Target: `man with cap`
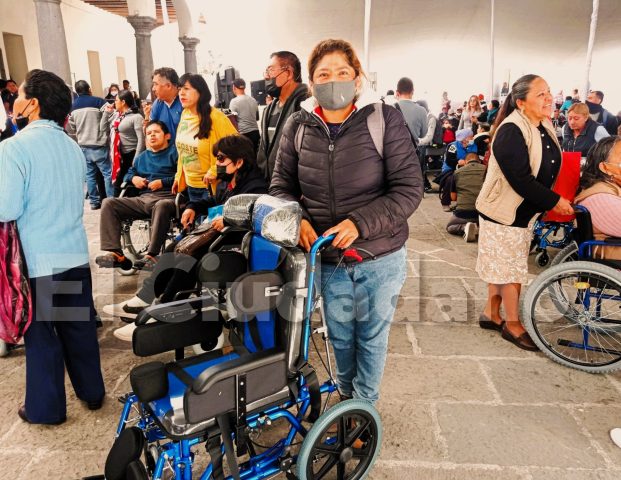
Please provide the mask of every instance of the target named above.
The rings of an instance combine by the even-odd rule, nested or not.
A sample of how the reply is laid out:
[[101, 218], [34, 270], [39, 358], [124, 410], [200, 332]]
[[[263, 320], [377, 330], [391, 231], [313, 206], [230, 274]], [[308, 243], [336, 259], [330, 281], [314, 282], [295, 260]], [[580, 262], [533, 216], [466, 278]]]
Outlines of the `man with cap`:
[[453, 178], [453, 173], [456, 169], [459, 162], [465, 160], [467, 153], [477, 153], [477, 147], [473, 140], [474, 136], [470, 127], [456, 131], [456, 140], [448, 145], [443, 163], [441, 172], [435, 180], [440, 186], [440, 197], [442, 206], [444, 211], [450, 211], [451, 198], [450, 193], [450, 188]]
[[252, 97], [245, 94], [246, 83], [243, 79], [239, 78], [233, 81], [233, 91], [235, 98], [231, 100], [229, 107], [231, 111], [237, 113], [239, 133], [245, 136], [252, 141], [254, 147], [255, 155], [258, 149], [260, 138], [260, 134], [257, 122], [259, 118], [258, 105], [257, 101]]

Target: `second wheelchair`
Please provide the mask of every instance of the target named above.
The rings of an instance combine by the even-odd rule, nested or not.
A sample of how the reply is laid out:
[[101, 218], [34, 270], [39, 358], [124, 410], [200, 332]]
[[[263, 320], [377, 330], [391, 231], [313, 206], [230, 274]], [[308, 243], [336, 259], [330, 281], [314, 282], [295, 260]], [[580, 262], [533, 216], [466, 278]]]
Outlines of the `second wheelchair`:
[[590, 214], [586, 208], [578, 206], [576, 210], [577, 224], [575, 235], [576, 241], [571, 243], [557, 255], [553, 266], [537, 276], [521, 300], [521, 318], [528, 333], [544, 354], [560, 364], [592, 373], [603, 373], [621, 369], [621, 261], [597, 258], [596, 250], [608, 247], [621, 247], [621, 238], [594, 239]]

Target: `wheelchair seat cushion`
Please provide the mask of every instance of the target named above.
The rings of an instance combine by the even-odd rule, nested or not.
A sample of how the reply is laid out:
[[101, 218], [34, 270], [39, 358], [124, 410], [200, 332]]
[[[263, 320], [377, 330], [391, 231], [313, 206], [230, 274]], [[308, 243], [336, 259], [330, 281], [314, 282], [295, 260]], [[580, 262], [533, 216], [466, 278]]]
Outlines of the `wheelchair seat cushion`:
[[212, 252], [207, 254], [200, 260], [198, 268], [198, 278], [204, 287], [213, 288], [227, 288], [228, 284], [234, 282], [238, 277], [247, 272], [248, 266], [246, 257], [242, 253], [234, 251], [222, 251], [220, 252]]

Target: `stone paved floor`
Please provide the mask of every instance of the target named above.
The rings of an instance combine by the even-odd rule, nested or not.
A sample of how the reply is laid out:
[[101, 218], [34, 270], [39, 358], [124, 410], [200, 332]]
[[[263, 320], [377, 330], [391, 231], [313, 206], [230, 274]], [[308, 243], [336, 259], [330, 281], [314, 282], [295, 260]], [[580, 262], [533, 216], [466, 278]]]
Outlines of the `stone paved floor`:
[[[593, 375], [561, 367], [539, 354], [524, 352], [502, 340], [498, 334], [480, 330], [475, 322], [485, 300], [485, 287], [475, 274], [476, 245], [447, 235], [443, 228], [449, 215], [441, 211], [437, 198], [428, 196], [410, 221], [409, 274], [391, 333], [388, 359], [379, 406], [385, 430], [381, 455], [370, 479], [469, 480], [613, 480], [621, 478], [621, 451], [609, 440], [608, 429], [621, 425], [621, 374]], [[68, 421], [60, 427], [29, 426], [20, 421], [15, 412], [24, 395], [24, 351], [13, 352], [8, 358], [0, 359], [3, 374], [0, 378], [0, 394], [6, 413], [0, 424], [0, 477], [8, 479], [73, 479], [101, 472], [121, 407], [115, 397], [128, 390], [128, 371], [141, 361], [132, 355], [129, 345], [115, 339], [111, 332], [121, 324], [118, 319], [104, 318], [104, 328], [100, 330], [101, 354], [108, 398], [102, 410], [90, 413], [75, 397], [68, 384]], [[114, 276], [108, 271], [100, 272], [93, 267], [97, 307], [132, 295], [140, 278]], [[98, 213], [87, 209], [85, 217], [92, 259], [98, 252]]]

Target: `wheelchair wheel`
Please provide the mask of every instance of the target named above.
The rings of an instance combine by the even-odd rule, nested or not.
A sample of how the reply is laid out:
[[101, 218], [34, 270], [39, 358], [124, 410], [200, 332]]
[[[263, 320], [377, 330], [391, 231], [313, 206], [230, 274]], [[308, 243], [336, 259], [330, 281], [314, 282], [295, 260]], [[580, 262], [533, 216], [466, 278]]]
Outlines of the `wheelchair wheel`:
[[613, 268], [593, 262], [575, 261], [560, 264], [552, 267], [537, 277], [524, 296], [521, 306], [521, 319], [532, 339], [546, 356], [563, 365], [592, 373], [605, 373], [621, 368], [621, 273]]
[[549, 255], [547, 252], [547, 250], [543, 250], [537, 254], [535, 259], [538, 265], [542, 267], [545, 267], [549, 262]]
[[574, 261], [578, 261], [578, 246], [575, 241], [571, 241], [567, 246], [560, 250], [550, 263], [550, 266], [553, 266], [561, 264], [565, 262]]
[[122, 249], [130, 256], [132, 260], [139, 260], [147, 253], [151, 234], [151, 226], [149, 221], [145, 220], [135, 220], [130, 223], [125, 223], [122, 228]]
[[382, 429], [381, 420], [376, 409], [366, 401], [354, 399], [339, 403], [320, 416], [306, 436], [302, 444], [297, 461], [297, 475], [300, 480], [317, 480], [331, 478], [337, 478], [341, 480], [358, 480], [366, 478], [379, 455], [382, 438]]

